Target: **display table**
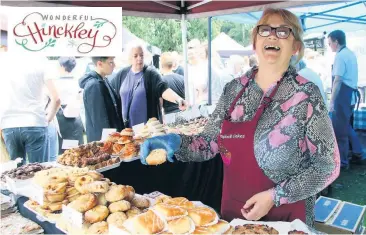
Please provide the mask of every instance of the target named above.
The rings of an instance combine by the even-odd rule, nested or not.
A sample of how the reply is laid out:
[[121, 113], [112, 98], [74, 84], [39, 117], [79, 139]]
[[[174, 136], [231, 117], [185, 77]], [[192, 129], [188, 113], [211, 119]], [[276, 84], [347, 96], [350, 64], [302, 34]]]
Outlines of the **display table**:
[[17, 201], [18, 210], [22, 216], [29, 219], [38, 224], [44, 229], [44, 233], [47, 234], [65, 234], [56, 228], [55, 224], [45, 221], [41, 221], [37, 216], [37, 215], [26, 208], [24, 207], [24, 203], [29, 199], [26, 197], [20, 197]]
[[218, 211], [220, 211], [223, 178], [223, 164], [221, 158], [218, 154], [214, 159], [204, 162], [197, 162], [185, 163], [181, 162], [167, 163], [157, 166], [148, 166], [141, 164], [140, 160], [126, 163], [121, 163], [120, 167], [104, 172], [103, 173], [105, 177], [118, 184], [133, 186], [138, 194], [150, 193], [156, 191], [175, 197], [181, 196], [193, 201], [200, 201]]

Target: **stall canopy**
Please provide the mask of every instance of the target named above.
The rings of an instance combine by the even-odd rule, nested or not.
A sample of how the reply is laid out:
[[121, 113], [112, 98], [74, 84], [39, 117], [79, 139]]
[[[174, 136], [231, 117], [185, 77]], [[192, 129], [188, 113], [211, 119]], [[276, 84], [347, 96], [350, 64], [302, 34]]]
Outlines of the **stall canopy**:
[[294, 6], [299, 6], [312, 3], [313, 2], [289, 1], [232, 1], [212, 0], [190, 1], [185, 0], [177, 1], [159, 1], [155, 0], [147, 1], [38, 1], [32, 0], [24, 1], [2, 0], [2, 5], [13, 6], [76, 6], [99, 7], [122, 7], [124, 15], [130, 15], [154, 17], [171, 18], [181, 19], [181, 15], [186, 15], [188, 19], [191, 18], [195, 18], [213, 16], [233, 13], [259, 11], [265, 6], [287, 7]]
[[[304, 29], [306, 33], [318, 33], [329, 32], [337, 29], [341, 29], [345, 31], [349, 31], [366, 30], [366, 1], [352, 1], [350, 2], [322, 3], [315, 6], [288, 7], [288, 9], [297, 14], [301, 21]], [[216, 19], [227, 20], [240, 23], [255, 24], [262, 14], [262, 11], [255, 11], [257, 12], [233, 14], [229, 15], [217, 16]]]
[[216, 37], [216, 38], [212, 40], [212, 48], [221, 56], [219, 57], [227, 58], [234, 54], [236, 55], [240, 55], [244, 56], [246, 55], [250, 55], [254, 53], [252, 46], [246, 47], [243, 46], [238, 43], [233, 39], [226, 34], [222, 32]]

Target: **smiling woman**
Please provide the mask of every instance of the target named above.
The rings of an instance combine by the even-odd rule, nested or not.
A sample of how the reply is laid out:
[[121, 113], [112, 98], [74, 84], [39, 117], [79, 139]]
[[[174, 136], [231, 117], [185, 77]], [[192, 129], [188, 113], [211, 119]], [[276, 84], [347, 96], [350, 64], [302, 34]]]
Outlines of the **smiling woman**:
[[221, 209], [222, 217], [226, 220], [243, 217], [248, 220], [283, 221], [291, 221], [299, 219], [311, 226], [313, 225], [315, 196], [339, 176], [339, 153], [334, 134], [324, 101], [317, 86], [297, 74], [296, 69], [290, 65], [290, 57], [297, 53], [299, 60], [302, 56], [304, 45], [302, 39], [302, 31], [299, 20], [293, 13], [282, 9], [267, 9], [252, 32], [253, 43], [260, 65], [251, 69], [243, 76], [227, 84], [215, 110], [201, 134], [190, 136], [171, 134], [148, 139], [142, 146], [142, 163], [146, 163], [145, 159], [152, 150], [162, 148], [167, 150], [169, 159], [173, 158], [173, 152], [179, 161], [206, 161], [212, 159], [219, 152], [224, 163], [224, 178]]

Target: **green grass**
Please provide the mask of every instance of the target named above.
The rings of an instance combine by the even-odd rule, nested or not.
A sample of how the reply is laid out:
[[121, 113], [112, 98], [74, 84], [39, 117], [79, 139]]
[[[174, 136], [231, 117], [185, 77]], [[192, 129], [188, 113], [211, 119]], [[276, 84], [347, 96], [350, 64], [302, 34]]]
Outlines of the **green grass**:
[[[336, 181], [331, 185], [333, 185], [331, 194], [327, 196], [330, 197], [360, 205], [366, 205], [366, 165], [351, 165], [350, 170], [345, 172], [341, 171], [340, 175]], [[366, 215], [363, 222], [364, 227], [366, 225]]]

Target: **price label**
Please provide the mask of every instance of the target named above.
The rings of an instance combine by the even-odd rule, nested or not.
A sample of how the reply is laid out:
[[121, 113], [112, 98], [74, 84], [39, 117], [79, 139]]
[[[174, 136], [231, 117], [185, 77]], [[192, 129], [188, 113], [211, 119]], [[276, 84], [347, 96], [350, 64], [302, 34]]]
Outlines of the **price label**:
[[102, 136], [101, 141], [104, 141], [108, 138], [109, 134], [110, 134], [117, 131], [116, 129], [114, 129], [106, 128], [102, 130]]
[[62, 149], [71, 149], [77, 147], [79, 145], [79, 141], [77, 140], [72, 140], [64, 139], [62, 143]]
[[82, 228], [83, 222], [83, 214], [77, 211], [72, 208], [68, 207], [64, 205], [62, 205], [62, 218], [70, 224], [78, 228]]
[[141, 131], [144, 127], [144, 123], [140, 123], [142, 124], [135, 125], [132, 127], [133, 131], [134, 131], [135, 135], [141, 132]]
[[38, 185], [34, 184], [33, 185], [33, 189], [34, 187], [32, 194], [32, 199], [38, 203], [39, 205], [43, 205], [44, 201], [44, 191], [42, 187]]

